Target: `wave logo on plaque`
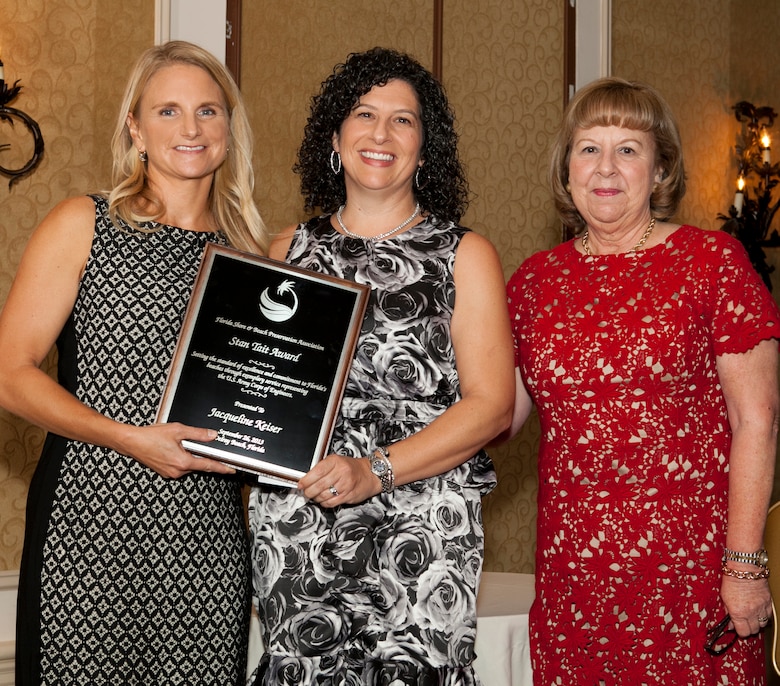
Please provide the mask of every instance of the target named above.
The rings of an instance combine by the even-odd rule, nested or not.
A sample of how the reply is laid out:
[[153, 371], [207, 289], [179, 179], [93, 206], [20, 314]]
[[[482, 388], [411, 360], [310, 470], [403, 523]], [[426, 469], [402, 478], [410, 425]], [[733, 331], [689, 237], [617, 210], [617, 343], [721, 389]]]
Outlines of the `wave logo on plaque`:
[[259, 308], [262, 314], [269, 320], [275, 322], [285, 322], [292, 318], [298, 309], [298, 299], [293, 289], [295, 284], [290, 280], [283, 280], [276, 289], [276, 295], [281, 298], [278, 300], [274, 299], [269, 291], [269, 287], [267, 287], [261, 292], [260, 297]]

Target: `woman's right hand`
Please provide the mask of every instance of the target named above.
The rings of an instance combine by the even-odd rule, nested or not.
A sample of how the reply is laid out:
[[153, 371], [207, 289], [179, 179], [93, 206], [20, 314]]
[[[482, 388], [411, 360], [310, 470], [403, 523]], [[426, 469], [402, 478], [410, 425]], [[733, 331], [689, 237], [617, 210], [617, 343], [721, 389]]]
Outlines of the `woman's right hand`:
[[218, 436], [216, 430], [193, 427], [178, 423], [158, 424], [141, 427], [126, 425], [116, 448], [120, 453], [127, 454], [165, 478], [177, 478], [196, 471], [220, 474], [234, 474], [236, 469], [217, 461], [206, 457], [196, 456], [182, 446], [182, 441], [186, 440], [202, 442], [210, 442]]
[[181, 446], [182, 440], [210, 441], [217, 435], [213, 431], [176, 424], [136, 427], [113, 421], [82, 403], [40, 368], [73, 309], [84, 267], [90, 253], [94, 231], [95, 205], [91, 198], [84, 196], [63, 201], [50, 212], [30, 239], [0, 317], [0, 406], [47, 431], [75, 440], [111, 448], [136, 459], [164, 477], [175, 478], [194, 471], [233, 473], [233, 469], [211, 459], [195, 457]]

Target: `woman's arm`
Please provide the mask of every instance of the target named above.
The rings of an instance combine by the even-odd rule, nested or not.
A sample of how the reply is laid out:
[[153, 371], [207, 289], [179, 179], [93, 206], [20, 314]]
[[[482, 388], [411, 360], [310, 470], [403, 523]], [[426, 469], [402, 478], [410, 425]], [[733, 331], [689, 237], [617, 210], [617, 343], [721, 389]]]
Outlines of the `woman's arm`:
[[48, 431], [73, 439], [111, 448], [137, 459], [164, 476], [175, 477], [194, 470], [230, 473], [234, 470], [212, 460], [196, 458], [182, 448], [179, 441], [186, 439], [205, 441], [214, 439], [216, 432], [173, 424], [142, 428], [119, 423], [104, 416], [80, 402], [39, 368], [51, 348], [73, 309], [84, 268], [91, 249], [95, 218], [95, 203], [87, 196], [65, 200], [54, 208], [35, 231], [27, 246], [0, 318], [0, 406]]
[[[765, 340], [746, 353], [720, 355], [717, 360], [719, 378], [726, 401], [729, 421], [733, 433], [729, 465], [729, 498], [726, 546], [732, 550], [748, 553], [755, 552], [763, 547], [764, 526], [772, 489], [775, 458], [777, 446], [779, 405], [777, 379], [778, 343], [774, 340]], [[758, 632], [761, 627], [757, 617], [771, 617], [770, 594], [766, 580], [745, 580], [723, 575], [721, 595], [738, 634], [744, 637]], [[748, 564], [729, 562], [728, 566], [738, 570], [757, 572], [758, 568]]]
[[[514, 397], [513, 348], [501, 265], [495, 250], [488, 240], [470, 232], [461, 240], [455, 263], [456, 300], [451, 325], [451, 331], [462, 397], [427, 427], [389, 447], [396, 486], [441, 474], [463, 463], [511, 424]], [[358, 460], [331, 455], [317, 464], [299, 483], [307, 496], [329, 506], [360, 502], [380, 492], [380, 481], [370, 472], [368, 460]], [[334, 498], [328, 490], [333, 484], [340, 494]]]
[[513, 438], [520, 430], [531, 413], [533, 406], [533, 402], [526, 388], [519, 368], [515, 366], [515, 391], [514, 410], [510, 427], [491, 441], [490, 445], [499, 445]]

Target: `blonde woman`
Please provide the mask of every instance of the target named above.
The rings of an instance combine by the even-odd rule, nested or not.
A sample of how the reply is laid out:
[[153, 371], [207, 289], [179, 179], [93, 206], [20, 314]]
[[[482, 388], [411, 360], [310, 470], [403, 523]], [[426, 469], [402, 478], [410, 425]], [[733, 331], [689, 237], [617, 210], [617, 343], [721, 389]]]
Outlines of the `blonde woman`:
[[[245, 250], [265, 252], [266, 232], [252, 198], [251, 135], [238, 89], [225, 68], [208, 52], [182, 41], [149, 49], [139, 58], [127, 85], [113, 141], [114, 187], [110, 193], [65, 199], [44, 220], [29, 242], [0, 320], [0, 405], [50, 432], [30, 489], [19, 595], [16, 683], [151, 684], [242, 683], [246, 660], [248, 605], [248, 557], [239, 485], [230, 469], [212, 460], [195, 458], [180, 446], [183, 439], [209, 440], [214, 434], [203, 428], [152, 424], [201, 255], [208, 242], [227, 243]], [[58, 384], [38, 368], [55, 341], [59, 352]]]

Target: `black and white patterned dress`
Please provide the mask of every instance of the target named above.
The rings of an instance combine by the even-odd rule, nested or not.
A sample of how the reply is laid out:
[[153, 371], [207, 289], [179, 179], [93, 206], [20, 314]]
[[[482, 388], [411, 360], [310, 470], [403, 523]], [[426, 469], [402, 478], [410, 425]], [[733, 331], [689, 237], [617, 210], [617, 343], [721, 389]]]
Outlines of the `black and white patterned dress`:
[[[440, 476], [405, 485], [356, 505], [325, 510], [293, 490], [255, 487], [250, 498], [254, 590], [266, 650], [256, 683], [267, 685], [477, 685], [473, 667], [476, 620], [476, 595], [483, 557], [481, 498], [496, 485], [491, 460], [482, 450], [464, 464]], [[289, 263], [372, 286], [371, 295], [330, 451], [355, 457], [370, 455], [376, 446], [394, 443], [426, 426], [461, 397], [449, 327], [455, 300], [453, 273], [456, 250], [467, 229], [431, 218], [394, 237], [376, 243], [339, 235], [324, 216], [298, 227], [288, 255]]]
[[[167, 480], [129, 457], [98, 447], [49, 435], [29, 492], [27, 528], [20, 583], [17, 644], [17, 686], [36, 684], [76, 685], [241, 684], [245, 673], [249, 592], [248, 548], [239, 485], [235, 479], [198, 474]], [[60, 383], [90, 407], [118, 421], [141, 425], [152, 423], [203, 249], [208, 241], [225, 242], [219, 234], [187, 231], [166, 225], [149, 234], [115, 228], [108, 218], [106, 200], [96, 197], [96, 220], [94, 242], [71, 316], [58, 340]]]

